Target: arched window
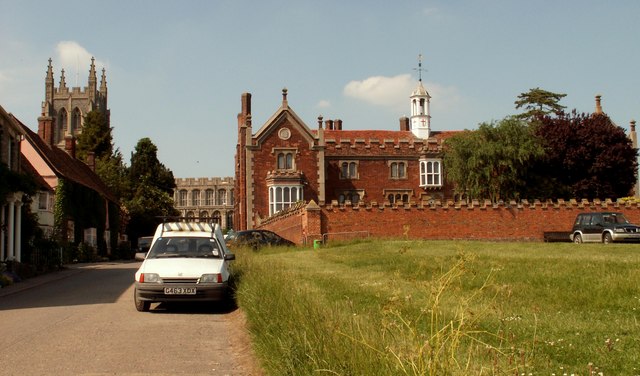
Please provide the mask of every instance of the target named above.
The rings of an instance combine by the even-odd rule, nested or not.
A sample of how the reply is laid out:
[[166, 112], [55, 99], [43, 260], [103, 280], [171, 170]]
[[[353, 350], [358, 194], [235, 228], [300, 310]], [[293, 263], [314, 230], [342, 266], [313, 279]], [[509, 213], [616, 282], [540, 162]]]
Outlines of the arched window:
[[357, 177], [357, 172], [358, 174], [357, 168], [358, 164], [354, 161], [342, 161], [340, 167], [341, 165], [341, 178], [344, 179], [356, 179]]
[[392, 179], [401, 179], [406, 177], [406, 163], [402, 161], [394, 161], [390, 163], [390, 170], [391, 168], [390, 174]]
[[221, 215], [219, 211], [214, 211], [212, 215], [212, 221], [215, 223], [221, 224]]
[[199, 217], [200, 215], [200, 218], [204, 219], [208, 218], [208, 214], [207, 211], [201, 211]]
[[81, 133], [82, 121], [82, 116], [80, 111], [77, 107], [73, 110], [71, 118], [71, 134], [73, 135], [77, 135]]
[[200, 191], [196, 189], [191, 191], [191, 205], [194, 206], [199, 206], [200, 204]]
[[207, 189], [205, 192], [205, 204], [206, 206], [210, 206], [214, 205], [214, 198], [215, 200], [214, 190], [210, 189]]
[[178, 193], [178, 199], [177, 206], [186, 206], [187, 204], [187, 191], [185, 190], [180, 190]]
[[226, 190], [224, 189], [219, 189], [218, 192], [216, 205], [226, 205]]
[[54, 142], [57, 143], [64, 139], [68, 116], [66, 109], [62, 108], [59, 112], [58, 118], [57, 121], [58, 121], [55, 127]]
[[292, 151], [287, 151], [285, 152], [279, 152], [277, 155], [277, 169], [280, 170], [293, 170], [294, 168], [294, 155]]

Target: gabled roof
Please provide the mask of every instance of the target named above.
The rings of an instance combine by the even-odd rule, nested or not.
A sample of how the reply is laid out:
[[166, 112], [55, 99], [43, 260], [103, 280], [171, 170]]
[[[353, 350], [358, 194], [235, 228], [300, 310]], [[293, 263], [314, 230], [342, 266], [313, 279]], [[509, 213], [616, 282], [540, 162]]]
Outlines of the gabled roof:
[[19, 134], [23, 134], [23, 132], [19, 125], [16, 121], [18, 120], [16, 119], [1, 106], [0, 107], [0, 117], [7, 119], [8, 121], [9, 126], [11, 126], [15, 132]]
[[33, 178], [36, 185], [39, 190], [52, 191], [54, 190], [37, 171], [30, 162], [25, 157], [20, 158], [21, 167], [21, 171], [26, 174], [27, 174]]
[[25, 134], [26, 141], [30, 143], [44, 161], [59, 178], [63, 178], [84, 186], [91, 189], [112, 202], [119, 203], [117, 198], [95, 172], [90, 169], [85, 163], [71, 156], [56, 146], [51, 147], [41, 139], [39, 135], [30, 130], [27, 126], [14, 117], [14, 118], [21, 127]]
[[292, 123], [297, 126], [303, 136], [311, 143], [317, 137], [317, 133], [313, 132], [288, 105], [287, 101], [285, 99], [281, 106], [265, 123], [254, 135], [253, 137], [260, 142], [263, 139], [275, 128], [277, 128], [287, 117], [293, 120]]

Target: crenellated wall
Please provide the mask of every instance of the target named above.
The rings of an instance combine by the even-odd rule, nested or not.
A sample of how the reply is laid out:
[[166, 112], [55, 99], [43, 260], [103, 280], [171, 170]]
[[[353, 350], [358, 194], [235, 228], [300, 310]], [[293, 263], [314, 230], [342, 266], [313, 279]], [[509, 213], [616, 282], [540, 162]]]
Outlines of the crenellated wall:
[[309, 243], [313, 239], [321, 239], [324, 234], [331, 240], [331, 234], [366, 233], [370, 236], [382, 238], [490, 240], [543, 241], [544, 232], [555, 232], [570, 231], [577, 213], [592, 211], [609, 211], [622, 212], [633, 223], [640, 224], [640, 205], [636, 203], [620, 203], [608, 201], [560, 201], [551, 202], [516, 202], [496, 204], [488, 202], [455, 203], [451, 201], [443, 203], [434, 202], [430, 205], [413, 204], [397, 205], [371, 203], [355, 205], [341, 205], [332, 204], [321, 207], [312, 202], [305, 206], [301, 205], [287, 212], [266, 220], [258, 227], [272, 230], [299, 244]]

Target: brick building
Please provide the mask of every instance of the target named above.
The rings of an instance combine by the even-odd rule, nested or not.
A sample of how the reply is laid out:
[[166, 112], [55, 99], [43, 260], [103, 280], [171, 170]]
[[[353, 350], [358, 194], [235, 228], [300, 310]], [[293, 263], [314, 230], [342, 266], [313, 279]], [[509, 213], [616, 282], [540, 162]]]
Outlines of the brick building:
[[412, 116], [400, 118], [398, 130], [348, 130], [341, 120], [328, 120], [318, 117], [317, 124], [313, 129], [301, 120], [288, 103], [287, 90], [283, 89], [281, 107], [254, 133], [251, 115], [251, 94], [243, 93], [241, 99], [241, 111], [238, 116], [238, 140], [236, 153], [235, 208], [237, 230], [248, 229], [258, 226], [267, 218], [302, 201], [313, 201], [321, 206], [332, 203], [356, 205], [360, 202], [387, 203], [427, 203], [452, 197], [453, 189], [445, 183], [442, 159], [442, 143], [455, 132], [439, 132], [431, 129], [430, 96], [420, 80], [408, 99]]

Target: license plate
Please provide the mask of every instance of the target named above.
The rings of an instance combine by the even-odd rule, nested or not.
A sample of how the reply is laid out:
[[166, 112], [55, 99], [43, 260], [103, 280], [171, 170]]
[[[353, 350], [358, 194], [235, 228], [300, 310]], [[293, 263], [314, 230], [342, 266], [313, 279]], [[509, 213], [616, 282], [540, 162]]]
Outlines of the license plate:
[[165, 287], [164, 290], [164, 294], [167, 295], [195, 295], [196, 293], [196, 288], [194, 287]]

